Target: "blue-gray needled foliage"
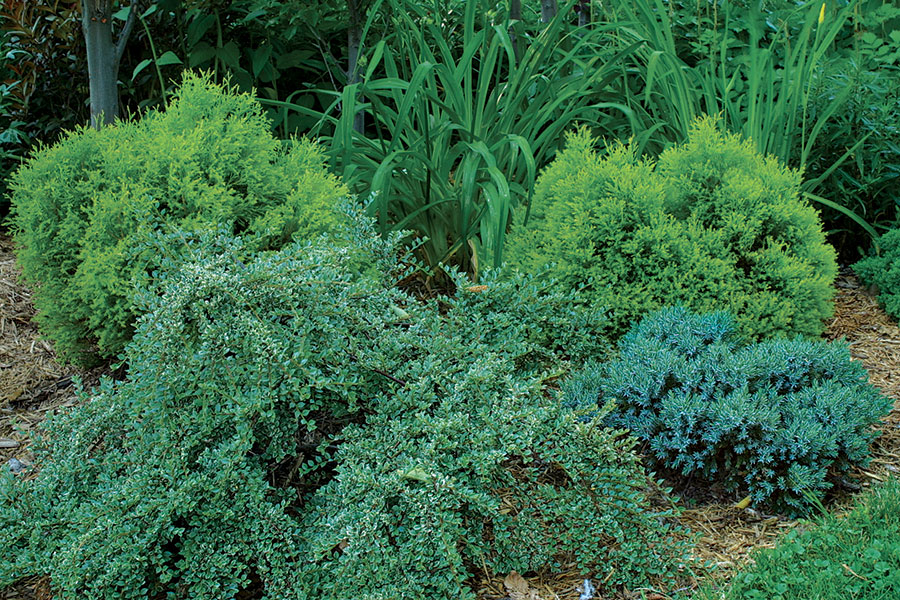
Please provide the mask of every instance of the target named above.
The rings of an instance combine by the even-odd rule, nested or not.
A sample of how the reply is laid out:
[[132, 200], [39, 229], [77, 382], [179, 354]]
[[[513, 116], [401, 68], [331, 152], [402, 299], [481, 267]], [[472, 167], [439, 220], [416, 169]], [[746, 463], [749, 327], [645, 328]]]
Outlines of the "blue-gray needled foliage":
[[157, 253], [146, 246], [155, 231], [194, 230], [221, 224], [247, 238], [252, 249], [275, 249], [297, 237], [309, 239], [340, 224], [342, 215], [337, 206], [347, 190], [326, 170], [322, 153], [314, 143], [304, 140], [283, 144], [273, 137], [261, 107], [250, 95], [211, 83], [208, 77], [188, 74], [166, 112], [151, 111], [138, 122], [124, 122], [96, 131], [85, 126], [66, 135], [58, 144], [40, 149], [12, 178], [13, 223], [19, 248], [18, 257], [27, 281], [36, 284], [35, 297], [39, 324], [64, 358], [88, 363], [97, 356], [116, 357], [130, 338], [137, 313], [130, 298], [134, 279], [146, 279], [160, 265]]
[[646, 444], [647, 453], [662, 467], [706, 481], [722, 483], [728, 491], [751, 494], [754, 503], [764, 503], [793, 514], [809, 509], [808, 491], [817, 496], [830, 487], [829, 475], [836, 475], [868, 460], [868, 443], [873, 438], [872, 425], [891, 410], [891, 401], [867, 383], [867, 374], [859, 362], [851, 361], [846, 344], [799, 339], [747, 344], [741, 340], [735, 319], [725, 312], [697, 315], [680, 306], [651, 313], [620, 340], [620, 358], [606, 364], [589, 366], [563, 385], [563, 403], [573, 409], [588, 409], [613, 400], [617, 408], [605, 420], [610, 426], [625, 427]]
[[[562, 411], [542, 383], [564, 360], [568, 347], [598, 358], [605, 352], [603, 314], [573, 307], [574, 294], [549, 291], [533, 277], [488, 282], [486, 288], [460, 286], [455, 296], [425, 305], [395, 290], [397, 239], [381, 242], [367, 224], [350, 241], [298, 243], [247, 260], [242, 240], [224, 235], [185, 235], [194, 260], [178, 268], [167, 264], [161, 289], [139, 296], [146, 312], [127, 351], [129, 373], [124, 382], [105, 381], [81, 406], [50, 418], [42, 434], [34, 478], [3, 474], [0, 483], [0, 586], [29, 575], [50, 574], [56, 599], [219, 599], [476, 598], [468, 582], [486, 567], [499, 573], [561, 567], [575, 560], [587, 575], [602, 574], [608, 587], [645, 585], [674, 578], [685, 549], [665, 510], [649, 509], [644, 495], [657, 485], [643, 473], [630, 437], [595, 422], [580, 423]], [[362, 251], [376, 267], [360, 275], [355, 266]]]
[[777, 334], [819, 335], [832, 311], [833, 281], [837, 271], [834, 250], [827, 245], [816, 211], [799, 197], [801, 174], [757, 153], [750, 143], [720, 132], [711, 118], [695, 122], [686, 143], [667, 150], [656, 164], [636, 156], [632, 146], [613, 145], [604, 156], [594, 150], [595, 141], [585, 129], [569, 137], [567, 147], [543, 173], [537, 183], [529, 222], [511, 231], [507, 257], [509, 266], [528, 271], [553, 263], [550, 273], [565, 289], [583, 288], [589, 300], [608, 309], [616, 332], [621, 335], [634, 320], [653, 310], [680, 303], [696, 310], [728, 309], [735, 314], [743, 332], [759, 340]]

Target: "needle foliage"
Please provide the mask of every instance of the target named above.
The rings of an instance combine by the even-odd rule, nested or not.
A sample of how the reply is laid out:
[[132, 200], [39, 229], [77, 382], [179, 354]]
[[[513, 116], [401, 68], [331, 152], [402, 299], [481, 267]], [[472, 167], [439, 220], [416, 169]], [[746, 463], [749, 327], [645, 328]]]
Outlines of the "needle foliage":
[[890, 411], [892, 402], [867, 383], [866, 371], [859, 362], [851, 361], [847, 345], [800, 339], [780, 339], [748, 344], [741, 339], [735, 320], [726, 313], [695, 314], [682, 307], [661, 310], [646, 317], [619, 342], [620, 358], [607, 364], [589, 368], [565, 385], [564, 404], [577, 408], [614, 402], [616, 407], [606, 423], [627, 428], [644, 443], [647, 454], [660, 467], [705, 481], [737, 494], [750, 494], [754, 502], [792, 513], [808, 511], [812, 499], [831, 487], [833, 478], [868, 460], [868, 445], [874, 434], [871, 426]]
[[657, 308], [680, 303], [699, 311], [730, 309], [745, 334], [757, 340], [778, 334], [818, 336], [832, 310], [833, 281], [837, 271], [834, 251], [826, 242], [816, 211], [799, 197], [800, 173], [756, 152], [750, 143], [721, 132], [711, 118], [695, 122], [688, 141], [664, 152], [657, 163], [637, 157], [633, 146], [614, 144], [603, 154], [593, 149], [595, 140], [584, 130], [570, 136], [568, 146], [540, 176], [529, 221], [522, 219], [510, 236], [508, 259], [511, 267], [529, 271], [551, 264], [550, 274], [567, 288], [582, 289], [592, 303], [608, 308], [615, 332], [621, 335], [633, 320]]
[[176, 252], [181, 245], [175, 237], [168, 240], [176, 246], [160, 248], [149, 243], [155, 232], [192, 231], [222, 224], [249, 239], [253, 249], [277, 249], [297, 236], [310, 238], [343, 222], [338, 206], [347, 189], [325, 169], [323, 153], [310, 141], [293, 141], [283, 145], [273, 137], [260, 105], [249, 95], [210, 82], [208, 77], [187, 75], [177, 97], [164, 113], [152, 111], [138, 122], [122, 122], [98, 131], [84, 127], [70, 132], [58, 144], [38, 150], [12, 178], [13, 226], [20, 249], [18, 256], [26, 280], [36, 285], [37, 322], [64, 358], [84, 362], [116, 356], [131, 337], [137, 313], [130, 298], [134, 282], [152, 277], [160, 264], [160, 254]]

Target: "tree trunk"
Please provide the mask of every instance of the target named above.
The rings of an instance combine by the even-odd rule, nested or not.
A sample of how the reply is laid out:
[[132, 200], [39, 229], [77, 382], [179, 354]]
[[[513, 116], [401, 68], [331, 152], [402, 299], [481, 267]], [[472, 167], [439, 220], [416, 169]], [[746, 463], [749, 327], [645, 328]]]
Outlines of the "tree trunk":
[[102, 125], [111, 124], [118, 117], [117, 62], [115, 58], [115, 47], [112, 36], [111, 0], [83, 0], [82, 24], [86, 42], [90, 89], [90, 109], [92, 126], [99, 129]]
[[[522, 17], [521, 0], [509, 0], [509, 20], [521, 22]], [[514, 49], [516, 60], [519, 61], [522, 54], [521, 45], [515, 32], [515, 26], [511, 26], [509, 30], [510, 38]]]
[[578, 23], [579, 27], [585, 27], [588, 23], [591, 9], [590, 4], [590, 0], [580, 0], [576, 6], [578, 14]]
[[[361, 35], [362, 37], [359, 0], [347, 0], [347, 4], [349, 20], [348, 37], [348, 53], [347, 86], [359, 82], [358, 63], [360, 49]], [[361, 134], [364, 129], [364, 113], [361, 111], [357, 111], [354, 116], [353, 130]]]
[[557, 0], [541, 0], [541, 21], [544, 23], [548, 23], [553, 20], [557, 13]]
[[113, 41], [112, 20], [112, 0], [82, 0], [82, 26], [86, 43], [89, 75], [91, 124], [95, 129], [113, 123], [118, 116], [118, 93], [117, 82], [119, 65], [126, 41], [134, 25], [139, 7], [139, 0], [132, 2], [130, 12], [121, 32], [117, 43]]
[[509, 12], [510, 20], [521, 20], [522, 18], [521, 0], [510, 0], [509, 5]]

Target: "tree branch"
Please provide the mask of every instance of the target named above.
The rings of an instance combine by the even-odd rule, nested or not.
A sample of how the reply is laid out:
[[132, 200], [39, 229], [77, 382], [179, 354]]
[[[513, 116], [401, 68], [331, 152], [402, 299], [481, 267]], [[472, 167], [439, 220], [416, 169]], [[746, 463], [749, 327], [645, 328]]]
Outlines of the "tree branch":
[[141, 0], [133, 0], [130, 7], [130, 11], [122, 30], [119, 35], [115, 50], [115, 57], [116, 65], [119, 65], [125, 49], [126, 45], [137, 19], [137, 16], [140, 10]]

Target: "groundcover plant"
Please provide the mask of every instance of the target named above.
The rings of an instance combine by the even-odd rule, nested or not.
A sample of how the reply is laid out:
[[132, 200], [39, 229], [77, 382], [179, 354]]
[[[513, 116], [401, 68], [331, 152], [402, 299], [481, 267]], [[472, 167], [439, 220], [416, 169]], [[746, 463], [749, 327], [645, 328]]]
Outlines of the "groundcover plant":
[[[34, 479], [5, 473], [0, 480], [0, 546], [9, 558], [0, 569], [4, 585], [30, 574], [50, 574], [56, 598], [239, 598], [246, 594], [267, 598], [475, 598], [469, 580], [484, 569], [526, 572], [574, 561], [586, 572], [606, 572], [608, 589], [675, 579], [686, 552], [685, 538], [672, 523], [673, 510], [650, 508], [646, 494], [657, 485], [645, 473], [627, 435], [596, 423], [580, 423], [562, 411], [542, 382], [547, 376], [543, 361], [560, 366], [569, 347], [597, 357], [604, 352], [602, 314], [574, 307], [572, 294], [549, 291], [530, 277], [480, 290], [460, 286], [454, 297], [424, 305], [395, 289], [397, 239], [381, 241], [368, 223], [338, 242], [326, 238], [245, 259], [244, 241], [225, 233], [187, 236], [196, 261], [166, 266], [163, 284], [137, 301], [143, 313], [127, 352], [128, 376], [123, 382], [106, 381], [80, 406], [52, 417], [43, 429]], [[377, 269], [359, 270], [360, 254]]]

